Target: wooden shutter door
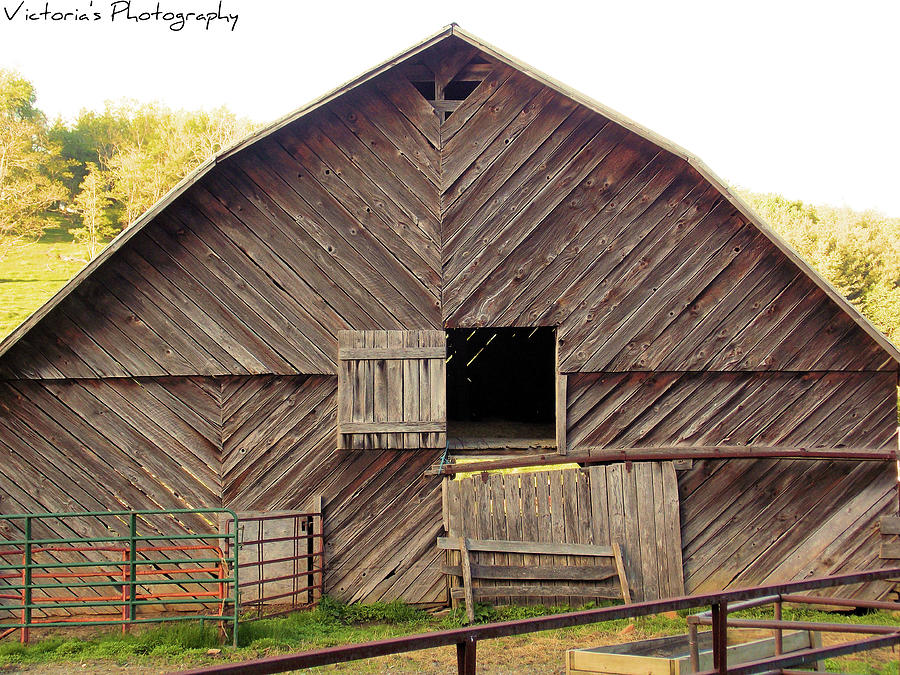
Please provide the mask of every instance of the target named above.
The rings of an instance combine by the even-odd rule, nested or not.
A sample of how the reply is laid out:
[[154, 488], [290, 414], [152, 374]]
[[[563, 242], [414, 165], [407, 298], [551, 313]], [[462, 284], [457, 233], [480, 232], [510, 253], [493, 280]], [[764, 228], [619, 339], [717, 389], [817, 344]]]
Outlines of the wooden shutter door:
[[399, 449], [442, 448], [446, 447], [446, 337], [443, 331], [424, 330], [410, 331], [385, 330], [339, 331], [338, 370], [338, 449]]

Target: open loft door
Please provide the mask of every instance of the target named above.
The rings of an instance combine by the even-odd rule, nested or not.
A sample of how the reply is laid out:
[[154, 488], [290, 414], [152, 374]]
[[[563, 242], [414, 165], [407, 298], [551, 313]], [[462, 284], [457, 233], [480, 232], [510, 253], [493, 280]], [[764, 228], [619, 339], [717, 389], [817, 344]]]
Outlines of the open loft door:
[[555, 329], [551, 327], [533, 328], [484, 328], [452, 329], [447, 331], [447, 375], [448, 441], [450, 451], [500, 454], [522, 450], [554, 449], [556, 445], [556, 396]]

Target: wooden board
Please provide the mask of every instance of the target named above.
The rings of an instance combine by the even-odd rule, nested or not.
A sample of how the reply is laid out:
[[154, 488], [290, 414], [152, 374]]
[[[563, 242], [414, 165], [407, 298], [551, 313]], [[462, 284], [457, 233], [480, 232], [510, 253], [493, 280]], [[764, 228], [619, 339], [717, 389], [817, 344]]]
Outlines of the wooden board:
[[[643, 463], [640, 471], [627, 471], [622, 463], [592, 467], [588, 470], [568, 469], [510, 474], [484, 474], [447, 482], [448, 503], [461, 505], [447, 512], [451, 538], [437, 540], [439, 547], [457, 551], [459, 538], [465, 537], [473, 557], [472, 573], [474, 588], [498, 586], [511, 590], [507, 597], [527, 596], [520, 587], [546, 586], [532, 597], [558, 597], [579, 604], [593, 589], [571, 596], [572, 585], [560, 584], [561, 580], [579, 578], [586, 582], [595, 580], [601, 569], [611, 580], [603, 597], [622, 597], [622, 589], [617, 579], [613, 544], [621, 545], [623, 568], [634, 601], [681, 595], [684, 590], [681, 568], [679, 514], [675, 472], [671, 462]], [[519, 501], [510, 500], [507, 485], [515, 486]], [[512, 578], [520, 582], [514, 593], [507, 580]], [[622, 495], [627, 493], [631, 501], [623, 508]], [[649, 555], [648, 548], [663, 552], [659, 555]], [[487, 532], [493, 532], [492, 541], [484, 541]], [[447, 562], [455, 570], [459, 562]], [[669, 525], [656, 528], [656, 521]]]

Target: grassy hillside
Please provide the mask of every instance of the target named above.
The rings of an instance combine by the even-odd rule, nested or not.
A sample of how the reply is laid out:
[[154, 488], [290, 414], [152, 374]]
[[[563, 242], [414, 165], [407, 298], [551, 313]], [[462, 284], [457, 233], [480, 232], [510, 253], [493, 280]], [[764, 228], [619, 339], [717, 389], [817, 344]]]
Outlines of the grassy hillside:
[[86, 245], [73, 243], [71, 235], [63, 231], [50, 231], [40, 240], [16, 251], [0, 262], [0, 337], [5, 336], [51, 296], [87, 263]]

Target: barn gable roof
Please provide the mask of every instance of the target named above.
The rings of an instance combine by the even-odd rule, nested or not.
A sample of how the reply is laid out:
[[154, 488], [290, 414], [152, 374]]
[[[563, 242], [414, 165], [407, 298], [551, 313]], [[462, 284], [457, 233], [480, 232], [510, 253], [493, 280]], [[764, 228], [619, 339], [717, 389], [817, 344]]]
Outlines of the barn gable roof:
[[180, 196], [204, 177], [218, 164], [365, 83], [445, 40], [455, 37], [592, 111], [601, 115], [686, 162], [726, 198], [743, 217], [747, 219], [832, 300], [900, 366], [900, 351], [857, 310], [825, 279], [814, 270], [776, 233], [772, 230], [719, 178], [701, 161], [679, 146], [586, 96], [569, 88], [468, 33], [453, 24], [352, 80], [256, 132], [210, 159], [185, 178], [150, 209], [129, 226], [94, 259], [0, 343], [0, 357], [4, 354], [109, 259]]

